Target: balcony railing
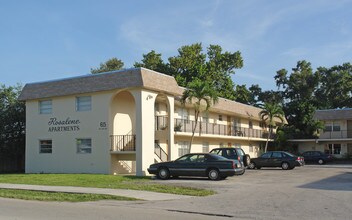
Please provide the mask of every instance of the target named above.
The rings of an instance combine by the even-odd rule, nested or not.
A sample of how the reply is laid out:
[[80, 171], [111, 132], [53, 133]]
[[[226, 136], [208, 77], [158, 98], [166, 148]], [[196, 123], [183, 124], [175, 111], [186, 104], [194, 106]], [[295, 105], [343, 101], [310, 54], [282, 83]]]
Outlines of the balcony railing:
[[136, 151], [136, 144], [135, 146], [136, 140], [136, 135], [111, 135], [111, 151]]
[[155, 116], [155, 130], [157, 131], [166, 130], [168, 127], [168, 116]]
[[352, 130], [343, 130], [339, 131], [322, 131], [320, 135], [319, 139], [335, 139], [348, 138], [352, 138]]
[[[236, 128], [230, 125], [222, 125], [213, 123], [199, 122], [198, 122], [196, 127], [195, 130], [195, 134], [210, 134], [214, 135], [235, 136], [243, 137], [262, 138], [267, 138], [268, 136], [268, 132], [264, 130], [259, 129], [243, 128], [238, 127]], [[191, 133], [193, 128], [195, 127], [195, 121], [193, 121], [182, 119], [175, 119], [175, 128], [174, 130], [178, 132], [187, 132]], [[272, 133], [271, 138], [271, 139], [275, 137], [274, 133], [273, 135]]]

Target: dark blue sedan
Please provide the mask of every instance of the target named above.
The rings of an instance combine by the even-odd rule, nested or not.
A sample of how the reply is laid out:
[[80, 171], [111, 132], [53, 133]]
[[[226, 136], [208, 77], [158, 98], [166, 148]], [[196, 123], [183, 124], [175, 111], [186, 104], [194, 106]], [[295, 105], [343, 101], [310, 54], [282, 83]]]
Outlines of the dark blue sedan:
[[212, 180], [224, 179], [228, 176], [238, 175], [244, 172], [245, 169], [242, 164], [238, 161], [234, 160], [230, 160], [218, 155], [206, 153], [190, 153], [192, 154], [187, 154], [173, 161], [157, 163], [153, 164], [147, 169], [150, 174], [155, 174], [158, 178], [164, 180], [170, 178], [170, 176], [176, 177], [183, 176], [194, 176], [207, 177]]
[[303, 155], [305, 161], [308, 162], [316, 162], [321, 165], [326, 163], [332, 161], [332, 156], [328, 154], [326, 154], [320, 151], [307, 151], [302, 154], [302, 157]]

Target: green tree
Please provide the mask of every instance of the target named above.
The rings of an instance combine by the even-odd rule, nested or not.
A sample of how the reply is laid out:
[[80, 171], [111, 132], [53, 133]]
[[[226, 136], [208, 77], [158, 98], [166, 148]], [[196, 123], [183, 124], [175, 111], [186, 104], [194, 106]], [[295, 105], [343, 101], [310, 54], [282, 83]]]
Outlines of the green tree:
[[99, 73], [112, 71], [116, 70], [120, 70], [123, 69], [124, 63], [119, 59], [115, 58], [111, 58], [105, 62], [100, 64], [100, 67], [96, 68], [91, 68], [91, 73], [94, 74]]
[[21, 160], [22, 164], [24, 160], [25, 144], [25, 106], [23, 102], [18, 102], [18, 97], [22, 89], [19, 85], [14, 87], [12, 86], [7, 87], [4, 85], [0, 85], [0, 160]]
[[231, 53], [226, 51], [224, 53], [222, 49], [219, 45], [210, 45], [207, 49], [206, 53], [203, 52], [203, 48], [201, 43], [197, 43], [195, 44], [183, 46], [178, 49], [178, 56], [173, 56], [168, 58], [168, 63], [164, 63], [161, 58], [161, 54], [155, 53], [155, 51], [151, 51], [150, 53], [143, 55], [142, 61], [135, 63], [134, 67], [144, 67], [170, 75], [175, 77], [176, 80], [179, 85], [185, 87], [191, 82], [196, 79], [204, 81], [211, 85], [218, 91], [218, 95], [221, 97], [234, 100], [235, 98], [234, 84], [230, 76], [235, 73], [235, 69], [242, 68], [243, 62], [240, 51]]
[[296, 67], [292, 69], [292, 73], [288, 76], [288, 71], [284, 69], [278, 71], [275, 77], [276, 83], [279, 89], [282, 88], [281, 92], [283, 99], [283, 109], [289, 124], [294, 126], [296, 128], [290, 131], [295, 131], [299, 133], [294, 134], [294, 138], [310, 138], [314, 136], [314, 134], [318, 128], [316, 122], [313, 117], [316, 109], [316, 97], [313, 95], [319, 83], [319, 75], [313, 72], [312, 68], [310, 63], [306, 61], [298, 61]]
[[190, 142], [189, 151], [190, 152], [191, 152], [191, 148], [193, 141], [196, 128], [198, 123], [198, 119], [201, 115], [202, 112], [207, 112], [211, 106], [217, 102], [218, 101], [218, 97], [217, 93], [214, 89], [208, 82], [199, 80], [200, 79], [195, 79], [195, 80], [189, 83], [187, 89], [184, 91], [181, 99], [181, 103], [184, 105], [187, 103], [192, 104], [194, 109], [195, 121], [194, 127], [192, 129], [192, 134]]
[[268, 143], [273, 131], [273, 129], [277, 127], [277, 123], [276, 119], [279, 119], [283, 124], [284, 120], [284, 113], [281, 107], [278, 105], [277, 104], [265, 103], [263, 109], [259, 114], [262, 120], [265, 121], [268, 126], [269, 130], [269, 131], [265, 147], [265, 152], [267, 152]]
[[134, 63], [134, 67], [142, 67], [153, 70], [159, 72], [163, 73], [167, 73], [168, 72], [168, 68], [166, 64], [163, 62], [162, 58], [161, 53], [156, 53], [153, 49], [152, 51], [146, 54], [143, 54], [143, 60], [142, 58], [141, 62], [136, 62]]
[[316, 105], [318, 109], [323, 109], [348, 108], [352, 108], [352, 67], [351, 63], [344, 63], [346, 64], [330, 67], [332, 68], [319, 67], [316, 72], [319, 77], [319, 85], [315, 93], [317, 100]]

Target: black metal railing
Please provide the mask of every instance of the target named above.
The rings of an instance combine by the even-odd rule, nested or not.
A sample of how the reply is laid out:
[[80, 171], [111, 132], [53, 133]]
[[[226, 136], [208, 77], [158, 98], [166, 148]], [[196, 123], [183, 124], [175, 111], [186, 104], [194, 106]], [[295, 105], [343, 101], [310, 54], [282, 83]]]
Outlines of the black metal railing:
[[168, 160], [168, 156], [166, 152], [162, 149], [158, 143], [155, 143], [155, 149], [154, 151], [155, 153], [162, 162], [163, 162]]
[[135, 146], [136, 140], [136, 135], [111, 135], [111, 151], [135, 151], [136, 149], [136, 144]]
[[352, 138], [352, 130], [342, 130], [338, 131], [321, 131], [319, 138], [320, 139], [331, 139], [348, 138]]
[[155, 116], [155, 130], [157, 131], [166, 130], [168, 127], [168, 116]]
[[[195, 128], [195, 133], [198, 134], [210, 134], [214, 135], [235, 136], [243, 137], [262, 138], [267, 138], [268, 136], [268, 131], [260, 129], [244, 128], [239, 127], [235, 128], [233, 126], [229, 125], [223, 125], [212, 123], [202, 122], [198, 122], [196, 127], [195, 125], [195, 121], [188, 120], [182, 119], [175, 119], [175, 124], [174, 131], [179, 132], [192, 132], [193, 128]], [[270, 139], [271, 139], [275, 138], [275, 134], [271, 134]]]

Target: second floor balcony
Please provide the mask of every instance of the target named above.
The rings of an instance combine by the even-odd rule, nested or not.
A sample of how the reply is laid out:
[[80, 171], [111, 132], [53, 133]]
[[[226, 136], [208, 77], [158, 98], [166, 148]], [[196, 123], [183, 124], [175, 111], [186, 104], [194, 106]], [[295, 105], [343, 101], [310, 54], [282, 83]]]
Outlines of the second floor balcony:
[[[231, 124], [228, 125], [212, 123], [204, 122], [198, 122], [196, 127], [195, 125], [195, 121], [188, 120], [184, 119], [174, 119], [174, 131], [179, 132], [192, 133], [193, 128], [195, 128], [195, 134], [213, 135], [226, 136], [231, 136], [257, 138], [268, 138], [268, 133], [266, 130], [262, 129], [245, 128], [239, 127], [235, 127]], [[168, 127], [167, 121], [168, 121], [167, 116], [156, 116], [156, 121], [155, 119], [156, 124], [155, 126], [156, 130], [163, 130]], [[272, 140], [275, 136], [273, 133], [271, 137]]]
[[346, 139], [351, 138], [352, 140], [352, 130], [342, 130], [338, 131], [321, 131], [319, 138], [320, 139]]

